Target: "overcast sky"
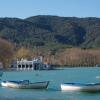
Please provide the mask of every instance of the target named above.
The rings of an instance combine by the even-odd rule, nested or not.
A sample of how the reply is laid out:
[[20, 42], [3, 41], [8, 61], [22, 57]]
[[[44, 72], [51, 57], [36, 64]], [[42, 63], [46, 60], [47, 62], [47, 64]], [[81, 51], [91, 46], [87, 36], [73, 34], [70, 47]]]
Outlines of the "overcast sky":
[[31, 16], [40, 15], [54, 15], [68, 17], [100, 17], [100, 0], [0, 0], [0, 17], [11, 17], [26, 18]]

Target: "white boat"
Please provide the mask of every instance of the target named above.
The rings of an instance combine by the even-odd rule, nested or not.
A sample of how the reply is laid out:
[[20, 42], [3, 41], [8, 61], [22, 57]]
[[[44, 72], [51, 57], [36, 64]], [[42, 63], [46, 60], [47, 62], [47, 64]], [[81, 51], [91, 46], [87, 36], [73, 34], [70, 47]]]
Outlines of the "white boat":
[[80, 83], [64, 83], [62, 84], [61, 85], [61, 90], [66, 91], [81, 91], [94, 92], [100, 91], [100, 83], [84, 83], [86, 84]]
[[21, 81], [3, 81], [1, 82], [1, 86], [6, 87], [13, 88], [26, 89], [46, 89], [48, 87], [49, 81], [39, 82], [32, 83], [28, 81], [30, 80], [23, 80]]

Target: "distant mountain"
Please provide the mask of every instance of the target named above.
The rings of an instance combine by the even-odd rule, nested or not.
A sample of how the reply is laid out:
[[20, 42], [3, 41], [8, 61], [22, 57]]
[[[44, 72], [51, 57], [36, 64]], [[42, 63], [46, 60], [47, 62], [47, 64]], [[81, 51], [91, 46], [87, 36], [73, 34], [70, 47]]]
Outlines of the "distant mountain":
[[40, 16], [35, 16], [24, 19], [12, 18], [0, 18], [0, 37], [7, 40], [11, 42], [17, 46], [33, 47], [36, 46], [46, 46], [44, 47], [51, 46], [57, 46], [55, 45], [64, 46], [73, 46], [89, 48], [100, 47], [100, 18], [91, 18], [93, 17], [85, 18], [67, 17], [50, 16], [38, 15]]

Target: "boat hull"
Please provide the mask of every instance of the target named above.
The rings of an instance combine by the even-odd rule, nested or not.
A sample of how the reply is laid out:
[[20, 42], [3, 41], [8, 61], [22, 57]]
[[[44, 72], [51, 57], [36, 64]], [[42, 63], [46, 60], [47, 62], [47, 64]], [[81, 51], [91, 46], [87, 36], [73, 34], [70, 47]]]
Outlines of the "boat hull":
[[44, 89], [48, 87], [49, 81], [42, 82], [28, 83], [18, 83], [10, 81], [3, 81], [2, 83], [1, 81], [1, 86], [6, 87], [13, 88], [26, 89]]
[[100, 91], [100, 83], [93, 84], [95, 83], [87, 84], [78, 84], [80, 85], [76, 84], [66, 83], [65, 84], [61, 84], [61, 90], [66, 91], [81, 91], [94, 92]]

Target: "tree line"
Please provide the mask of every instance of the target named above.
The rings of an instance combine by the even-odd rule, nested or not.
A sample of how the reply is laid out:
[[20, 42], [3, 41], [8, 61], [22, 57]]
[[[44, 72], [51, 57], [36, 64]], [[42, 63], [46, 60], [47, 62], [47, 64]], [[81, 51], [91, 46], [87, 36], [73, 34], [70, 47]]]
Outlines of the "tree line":
[[57, 66], [57, 65], [60, 66], [76, 67], [80, 66], [80, 67], [84, 66], [88, 67], [86, 66], [93, 66], [100, 65], [100, 48], [94, 49], [86, 49], [75, 47], [69, 48], [57, 49], [56, 51], [38, 47], [32, 49], [24, 47], [16, 48], [15, 48], [13, 44], [3, 39], [0, 39], [0, 60], [3, 64], [4, 69], [5, 68], [9, 68], [10, 66], [11, 61], [14, 60], [20, 59], [22, 58], [26, 58], [30, 60], [31, 59], [35, 57], [42, 56], [45, 63], [46, 63]]

